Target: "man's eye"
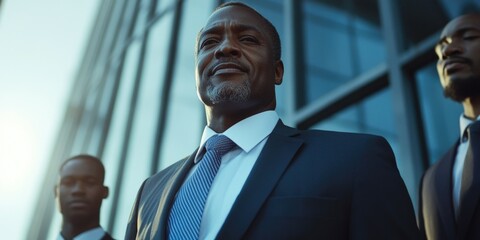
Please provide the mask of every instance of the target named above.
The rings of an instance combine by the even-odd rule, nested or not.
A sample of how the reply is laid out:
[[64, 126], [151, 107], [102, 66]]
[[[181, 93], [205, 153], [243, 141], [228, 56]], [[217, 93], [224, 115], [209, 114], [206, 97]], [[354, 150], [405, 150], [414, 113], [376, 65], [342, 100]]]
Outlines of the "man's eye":
[[96, 179], [94, 178], [85, 178], [87, 179], [83, 179], [82, 182], [87, 186], [93, 186], [101, 183]]
[[258, 43], [257, 37], [256, 39], [255, 37], [248, 35], [244, 36], [243, 35], [240, 39], [240, 41], [244, 42], [253, 43]]
[[216, 39], [212, 38], [207, 38], [209, 39], [204, 40], [201, 45], [200, 48], [203, 48], [209, 46], [213, 44], [216, 44], [218, 41]]
[[66, 186], [70, 186], [74, 184], [74, 180], [72, 179], [62, 179], [61, 182], [61, 184]]
[[480, 37], [476, 35], [467, 35], [469, 36], [464, 36], [463, 39], [466, 40], [474, 40]]
[[97, 184], [97, 182], [95, 181], [89, 180], [84, 183], [88, 186], [93, 186]]

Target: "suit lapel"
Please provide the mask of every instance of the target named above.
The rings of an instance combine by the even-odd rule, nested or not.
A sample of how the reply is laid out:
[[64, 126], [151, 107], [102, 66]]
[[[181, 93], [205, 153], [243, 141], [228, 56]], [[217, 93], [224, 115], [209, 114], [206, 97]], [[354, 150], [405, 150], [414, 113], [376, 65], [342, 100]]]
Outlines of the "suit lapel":
[[254, 219], [263, 204], [277, 183], [288, 166], [293, 157], [303, 143], [303, 141], [290, 136], [297, 134], [298, 130], [287, 127], [280, 121], [270, 135], [264, 147], [242, 189], [234, 203], [231, 210], [219, 232], [216, 239], [241, 239]]
[[446, 230], [447, 235], [451, 237], [446, 239], [452, 239], [455, 234], [455, 218], [453, 201], [452, 196], [452, 184], [453, 162], [454, 164], [456, 150], [458, 143], [447, 153], [448, 154], [444, 157], [445, 161], [439, 161], [438, 171], [435, 177], [435, 188], [438, 193], [437, 197], [438, 205], [437, 210], [443, 224], [442, 228]]
[[[166, 239], [167, 233], [168, 220], [171, 207], [175, 198], [176, 194], [183, 183], [188, 173], [193, 165], [194, 159], [197, 151], [196, 151], [185, 160], [178, 168], [174, 169], [171, 177], [166, 182], [160, 195], [160, 199], [158, 205], [156, 214], [152, 226], [156, 226], [160, 228], [152, 227], [150, 236], [160, 237], [157, 239]], [[158, 236], [156, 234], [158, 230]]]
[[[467, 239], [465, 237], [470, 226], [471, 219], [475, 211], [480, 195], [480, 177], [478, 173], [480, 173], [478, 170], [480, 169], [477, 165], [480, 159], [479, 154], [480, 154], [479, 149], [472, 148], [470, 153], [468, 153], [473, 155], [468, 157], [473, 157], [473, 166], [469, 166], [474, 170], [473, 179], [471, 180], [472, 188], [468, 190], [464, 196], [464, 199], [461, 199], [458, 220], [458, 233], [459, 239]], [[476, 128], [475, 129], [473, 125], [470, 129], [472, 136], [473, 134], [480, 135], [480, 129]], [[477, 143], [471, 142], [471, 146], [475, 146], [479, 144]], [[478, 137], [475, 139], [478, 140]], [[462, 181], [462, 185], [464, 184]], [[473, 139], [470, 140], [473, 141]]]

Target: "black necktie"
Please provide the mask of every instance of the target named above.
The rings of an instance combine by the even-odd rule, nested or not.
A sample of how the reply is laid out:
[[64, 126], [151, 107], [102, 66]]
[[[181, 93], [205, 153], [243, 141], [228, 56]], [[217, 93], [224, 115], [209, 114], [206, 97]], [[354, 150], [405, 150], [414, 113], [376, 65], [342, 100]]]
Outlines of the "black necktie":
[[467, 130], [468, 137], [469, 141], [467, 152], [465, 159], [462, 177], [460, 196], [460, 201], [461, 205], [465, 203], [466, 199], [468, 199], [472, 194], [473, 189], [480, 184], [480, 121], [475, 121], [474, 123], [470, 124]]

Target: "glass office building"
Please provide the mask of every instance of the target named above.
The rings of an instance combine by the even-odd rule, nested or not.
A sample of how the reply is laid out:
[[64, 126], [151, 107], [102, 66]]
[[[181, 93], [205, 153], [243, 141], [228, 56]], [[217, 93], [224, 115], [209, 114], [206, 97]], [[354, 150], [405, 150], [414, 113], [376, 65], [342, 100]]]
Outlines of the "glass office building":
[[[398, 167], [416, 207], [420, 177], [428, 166], [434, 163], [453, 143], [459, 135], [458, 119], [462, 111], [461, 105], [444, 98], [435, 67], [436, 58], [433, 47], [444, 24], [462, 12], [478, 5], [478, 1], [414, 0], [249, 0], [244, 2], [254, 7], [273, 22], [281, 36], [285, 71], [283, 84], [277, 87], [277, 111], [286, 124], [304, 129], [321, 129], [368, 133], [384, 136], [392, 146], [397, 159]], [[174, 162], [192, 153], [197, 146], [205, 123], [204, 110], [196, 94], [194, 75], [194, 45], [197, 33], [213, 9], [224, 1], [211, 0], [103, 0], [71, 93], [69, 104], [43, 184], [45, 189], [39, 196], [27, 239], [46, 239], [57, 234], [59, 230], [60, 217], [55, 209], [52, 191], [60, 163], [69, 156], [80, 153], [86, 153], [100, 156], [106, 167], [106, 185], [110, 187], [110, 197], [103, 202], [101, 224], [118, 239], [123, 239], [125, 228], [136, 193], [143, 180]]]

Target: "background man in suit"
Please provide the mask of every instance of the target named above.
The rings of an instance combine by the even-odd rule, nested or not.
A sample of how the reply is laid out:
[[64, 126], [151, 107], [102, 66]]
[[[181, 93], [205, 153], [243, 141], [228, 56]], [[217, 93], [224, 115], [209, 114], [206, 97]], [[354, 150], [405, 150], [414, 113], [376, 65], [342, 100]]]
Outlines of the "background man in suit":
[[[422, 181], [420, 196], [420, 228], [428, 239], [480, 239], [480, 211], [479, 207], [480, 181], [480, 176], [478, 171], [480, 143], [480, 86], [480, 14], [476, 13], [461, 16], [454, 19], [447, 24], [441, 33], [440, 40], [435, 47], [435, 51], [438, 57], [437, 70], [445, 96], [463, 104], [464, 111], [460, 118], [460, 137], [444, 157], [426, 171]], [[474, 157], [477, 164], [473, 164]]]
[[[276, 113], [275, 85], [282, 84], [284, 67], [282, 62], [279, 36], [273, 25], [256, 11], [243, 4], [229, 2], [216, 9], [198, 35], [196, 46], [196, 80], [198, 96], [205, 106], [207, 122], [199, 147], [192, 155], [176, 163], [146, 180], [140, 188], [126, 231], [126, 239], [337, 239], [417, 239], [419, 235], [410, 198], [397, 169], [392, 151], [385, 139], [376, 136], [313, 130], [302, 131], [285, 126]], [[236, 146], [222, 157], [220, 167], [214, 178], [205, 201], [197, 202], [196, 187], [190, 188], [204, 170], [202, 163], [209, 158], [209, 141], [219, 135], [227, 136]]]
[[104, 166], [98, 158], [88, 155], [77, 155], [66, 160], [62, 165], [59, 172], [60, 175], [58, 184], [55, 187], [55, 195], [62, 217], [62, 228], [57, 240], [67, 239], [82, 240], [112, 240], [113, 238], [108, 233], [104, 231], [100, 225], [100, 210], [103, 199], [107, 197], [109, 192], [108, 187], [103, 185], [105, 172]]

